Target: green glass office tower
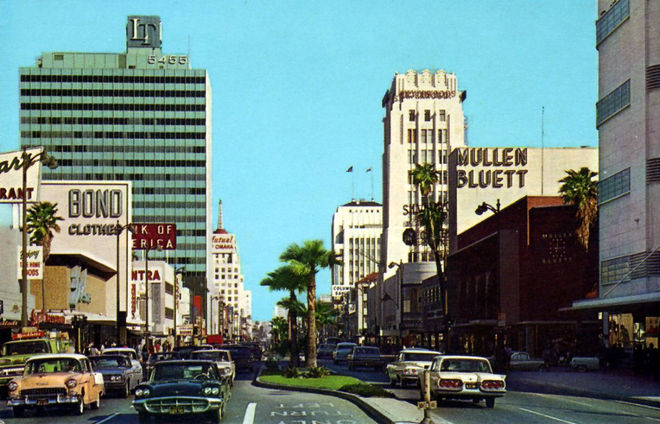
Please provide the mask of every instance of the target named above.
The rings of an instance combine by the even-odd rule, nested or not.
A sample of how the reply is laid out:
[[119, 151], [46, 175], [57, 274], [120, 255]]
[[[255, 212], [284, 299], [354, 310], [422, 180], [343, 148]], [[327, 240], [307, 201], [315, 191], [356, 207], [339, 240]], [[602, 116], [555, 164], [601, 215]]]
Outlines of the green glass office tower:
[[163, 54], [161, 50], [161, 22], [158, 16], [129, 16], [126, 28], [127, 44], [125, 53], [45, 52], [37, 59], [35, 66], [20, 68], [20, 134], [22, 146], [42, 146], [58, 160], [59, 167], [53, 170], [43, 168], [43, 178], [47, 180], [128, 180], [133, 182], [133, 222], [155, 223], [160, 222], [177, 223], [177, 250], [166, 252], [150, 252], [149, 258], [167, 258], [169, 263], [185, 267], [186, 284], [205, 297], [207, 258], [207, 229], [211, 227], [211, 91], [208, 73], [202, 69], [191, 69], [188, 54]]

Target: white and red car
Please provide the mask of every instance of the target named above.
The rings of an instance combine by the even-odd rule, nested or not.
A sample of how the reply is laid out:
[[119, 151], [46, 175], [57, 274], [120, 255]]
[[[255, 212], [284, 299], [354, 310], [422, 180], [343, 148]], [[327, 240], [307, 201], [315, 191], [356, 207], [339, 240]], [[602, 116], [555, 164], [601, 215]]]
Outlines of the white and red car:
[[[485, 399], [487, 408], [493, 408], [497, 397], [503, 396], [506, 392], [505, 376], [493, 373], [490, 363], [486, 358], [474, 356], [443, 355], [434, 358], [430, 368], [430, 390], [431, 398], [439, 402], [445, 399], [461, 399], [472, 400], [475, 404]], [[422, 375], [420, 375], [420, 388], [422, 383]]]

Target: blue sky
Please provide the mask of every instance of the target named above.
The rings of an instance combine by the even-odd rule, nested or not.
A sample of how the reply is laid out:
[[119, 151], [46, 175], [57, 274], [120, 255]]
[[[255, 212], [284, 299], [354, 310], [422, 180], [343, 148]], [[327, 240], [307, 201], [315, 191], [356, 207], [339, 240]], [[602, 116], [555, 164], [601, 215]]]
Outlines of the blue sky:
[[[163, 53], [190, 53], [192, 66], [209, 70], [213, 92], [213, 220], [215, 228], [218, 198], [223, 200], [224, 228], [237, 235], [246, 287], [253, 292], [253, 318], [270, 320], [275, 302], [285, 294], [269, 292], [258, 285], [265, 274], [279, 266], [278, 255], [291, 243], [320, 237], [330, 247], [331, 218], [337, 207], [351, 200], [351, 175], [344, 171], [354, 165], [355, 197], [368, 199], [372, 196], [370, 175], [364, 170], [373, 167], [374, 199], [381, 202], [382, 98], [396, 72], [443, 69], [457, 75], [460, 90], [468, 91], [463, 111], [469, 120], [468, 141], [471, 146], [541, 146], [541, 107], [545, 107], [545, 146], [597, 146], [595, 107], [597, 92], [597, 54], [595, 43], [596, 0], [413, 1], [230, 1], [35, 1], [1, 0], [0, 5], [0, 152], [18, 149], [18, 66], [33, 66], [35, 58], [45, 51], [124, 52], [127, 15], [160, 15], [163, 26]], [[319, 293], [329, 293], [330, 275], [326, 270], [318, 275]], [[6, 208], [0, 215], [1, 225], [8, 225]]]

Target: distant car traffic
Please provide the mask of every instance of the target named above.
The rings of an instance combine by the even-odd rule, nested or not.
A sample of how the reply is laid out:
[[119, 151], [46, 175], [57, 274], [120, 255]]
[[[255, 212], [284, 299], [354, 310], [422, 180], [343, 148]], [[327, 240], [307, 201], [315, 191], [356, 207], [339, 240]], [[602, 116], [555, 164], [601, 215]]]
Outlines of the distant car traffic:
[[149, 356], [144, 366], [145, 370], [145, 379], [148, 379], [155, 363], [166, 360], [171, 360], [184, 359], [179, 351], [170, 351], [168, 352], [157, 352], [150, 355]]
[[235, 378], [235, 365], [231, 357], [230, 351], [225, 349], [209, 349], [207, 350], [198, 350], [191, 353], [190, 359], [207, 360], [211, 360], [215, 362], [221, 376], [228, 378], [232, 386]]
[[358, 367], [365, 367], [374, 368], [376, 371], [381, 370], [384, 364], [384, 360], [381, 356], [380, 349], [375, 346], [354, 346], [351, 351], [347, 356], [347, 366], [349, 370], [353, 370]]
[[509, 370], [530, 371], [537, 371], [542, 370], [546, 368], [545, 362], [541, 359], [535, 359], [530, 357], [529, 353], [525, 352], [513, 351], [509, 359]]
[[576, 356], [571, 358], [570, 363], [570, 367], [575, 370], [579, 371], [598, 370], [600, 362], [598, 357], [584, 356]]
[[395, 360], [386, 366], [386, 373], [391, 386], [395, 386], [398, 382], [403, 387], [407, 383], [418, 383], [418, 376], [425, 368], [428, 369], [436, 356], [441, 355], [441, 352], [420, 348], [408, 348], [400, 351]]
[[142, 381], [143, 377], [141, 370], [133, 369], [130, 359], [121, 355], [101, 355], [89, 357], [93, 367], [96, 372], [100, 372], [103, 376], [104, 383], [106, 392], [117, 392], [123, 397], [127, 397], [136, 386]]
[[338, 342], [332, 355], [334, 364], [337, 364], [341, 362], [346, 362], [347, 356], [357, 344], [350, 342], [340, 342], [339, 344]]
[[235, 365], [235, 369], [243, 369], [251, 371], [253, 370], [253, 355], [251, 350], [249, 347], [241, 345], [223, 345], [223, 349], [228, 350]]
[[[504, 395], [506, 391], [505, 376], [493, 373], [490, 363], [486, 358], [473, 356], [442, 355], [435, 358], [430, 366], [430, 389], [431, 397], [439, 402], [445, 399], [463, 399], [472, 400], [475, 404], [485, 399], [487, 408], [493, 408], [495, 404], [495, 399]], [[421, 380], [420, 382], [420, 397], [422, 397]]]
[[178, 361], [162, 361], [156, 363], [150, 379], [136, 388], [133, 406], [137, 411], [140, 424], [148, 423], [152, 415], [160, 421], [165, 417], [180, 417], [186, 415], [200, 416], [218, 423], [224, 415], [226, 404], [231, 395], [228, 378], [220, 376], [214, 361], [186, 360]]
[[317, 358], [321, 359], [325, 359], [332, 358], [333, 350], [334, 352], [336, 344], [332, 344], [324, 343], [325, 344], [320, 344], [317, 348]]
[[103, 376], [93, 371], [90, 361], [87, 357], [79, 354], [45, 354], [31, 357], [26, 363], [23, 376], [11, 380], [8, 384], [9, 396], [8, 405], [12, 407], [14, 417], [22, 417], [27, 408], [40, 408], [51, 406], [68, 407], [77, 415], [82, 415], [87, 405], [97, 410], [101, 404], [101, 397], [105, 392]]

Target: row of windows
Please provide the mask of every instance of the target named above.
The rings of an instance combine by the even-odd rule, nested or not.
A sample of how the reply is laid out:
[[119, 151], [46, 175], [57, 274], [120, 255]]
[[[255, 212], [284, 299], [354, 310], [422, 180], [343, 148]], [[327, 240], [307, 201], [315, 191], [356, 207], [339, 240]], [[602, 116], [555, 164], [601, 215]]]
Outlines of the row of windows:
[[612, 6], [604, 15], [600, 17], [596, 23], [596, 44], [598, 44], [617, 28], [625, 19], [629, 17], [630, 12], [629, 5], [629, 0], [620, 0]]
[[94, 89], [24, 89], [20, 90], [20, 96], [38, 96], [73, 97], [118, 97], [122, 98], [133, 97], [166, 97], [189, 98], [204, 98], [206, 95], [206, 91], [194, 90], [196, 91], [186, 90], [122, 90], [116, 89], [112, 90]]
[[187, 174], [183, 175], [158, 173], [159, 174], [122, 174], [88, 173], [58, 172], [59, 169], [51, 170], [44, 167], [45, 177], [49, 175], [57, 175], [58, 179], [63, 180], [105, 180], [128, 181], [183, 181], [187, 182], [198, 181], [206, 181], [206, 175], [202, 174]]
[[596, 126], [601, 125], [606, 120], [617, 113], [621, 110], [630, 105], [630, 80], [628, 80], [622, 84], [596, 103]]
[[119, 131], [115, 132], [111, 131], [21, 131], [21, 138], [85, 138], [108, 139], [206, 139], [206, 132], [125, 132]]
[[[204, 249], [206, 245], [207, 244], [201, 243], [177, 243], [177, 249], [184, 250], [193, 250]], [[178, 219], [177, 222], [178, 224]]]
[[[424, 119], [427, 123], [428, 122], [432, 120], [432, 115], [431, 110], [426, 109], [425, 111], [424, 109]], [[413, 123], [416, 119], [417, 114], [415, 110], [411, 109], [409, 111], [409, 121]], [[446, 119], [446, 115], [444, 110], [440, 110], [438, 113], [438, 117], [439, 121], [444, 122]]]
[[39, 75], [34, 75], [24, 74], [20, 76], [20, 82], [42, 82], [65, 83], [71, 82], [74, 83], [157, 83], [174, 84], [205, 84], [205, 77], [185, 76], [162, 76], [130, 75], [49, 75], [45, 74]]
[[[446, 170], [438, 170], [438, 184], [448, 184], [448, 171]], [[413, 182], [413, 178], [412, 173], [408, 173], [408, 184], [414, 184]]]
[[133, 201], [133, 208], [169, 208], [202, 209], [206, 207], [206, 202], [199, 202], [181, 201], [183, 202], [171, 201], [160, 202], [154, 201]]
[[193, 146], [189, 145], [183, 146], [158, 146], [150, 145], [144, 146], [126, 145], [122, 146], [100, 145], [49, 145], [47, 151], [53, 153], [68, 153], [72, 152], [87, 153], [117, 153], [121, 154], [128, 153], [205, 153], [206, 149], [205, 146]]
[[[419, 142], [424, 143], [434, 143], [434, 130], [430, 129], [423, 129], [419, 131], [421, 136]], [[418, 129], [408, 129], [407, 134], [407, 143], [413, 144], [418, 142], [418, 137], [417, 139]], [[438, 129], [437, 134], [438, 143], [447, 142], [447, 129]]]
[[179, 125], [202, 126], [206, 124], [206, 119], [176, 118], [146, 118], [92, 117], [49, 117], [23, 116], [21, 119], [21, 124], [68, 124], [91, 125]]
[[[417, 150], [408, 150], [408, 164], [427, 163], [436, 163], [435, 151], [431, 150], [422, 150], [418, 152]], [[438, 163], [447, 164], [448, 158], [448, 152], [445, 150], [438, 150]]]
[[598, 185], [598, 203], [601, 204], [619, 196], [630, 192], [630, 168], [627, 168], [611, 176], [600, 181]]
[[[64, 159], [56, 158], [59, 166], [111, 166], [134, 167], [155, 167], [159, 168], [182, 167], [204, 167], [206, 163], [204, 160], [142, 160], [138, 159], [134, 160], [130, 159], [121, 160], [107, 159]], [[141, 180], [141, 175], [137, 178]]]
[[[154, 217], [151, 215], [133, 214], [133, 222], [145, 223], [153, 222]], [[192, 222], [185, 217], [175, 217], [174, 221], [177, 223]], [[191, 230], [177, 229], [177, 236], [184, 236], [184, 231], [189, 231]], [[160, 219], [155, 222], [161, 222], [171, 219], [168, 217], [164, 219]], [[201, 248], [207, 244], [196, 244], [197, 248]], [[205, 237], [205, 232], [202, 231], [200, 235]], [[205, 222], [206, 217], [200, 217], [204, 219], [199, 222]], [[182, 246], [186, 246], [183, 243]], [[180, 248], [183, 249], [183, 247]]]
[[190, 195], [202, 195], [206, 194], [206, 188], [188, 188], [190, 187], [183, 188], [161, 187], [144, 187], [140, 188], [136, 187], [132, 189], [134, 194], [143, 194], [150, 195], [159, 194]]
[[138, 104], [134, 103], [120, 104], [92, 103], [21, 103], [21, 110], [94, 110], [117, 111], [195, 111], [204, 112], [207, 107], [203, 104]]

